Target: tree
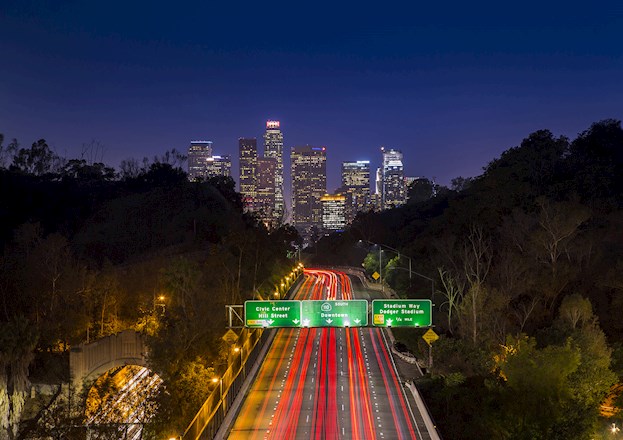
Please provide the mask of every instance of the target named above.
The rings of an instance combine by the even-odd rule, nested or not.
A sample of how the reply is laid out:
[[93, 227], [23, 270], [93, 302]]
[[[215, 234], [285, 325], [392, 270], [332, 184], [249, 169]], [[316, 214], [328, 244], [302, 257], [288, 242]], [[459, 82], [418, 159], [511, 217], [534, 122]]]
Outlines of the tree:
[[120, 179], [123, 180], [136, 179], [141, 173], [145, 173], [147, 170], [143, 169], [136, 158], [130, 158], [121, 161], [119, 169], [120, 169], [119, 174]]
[[166, 164], [170, 165], [175, 168], [182, 168], [187, 159], [187, 156], [181, 153], [174, 148], [166, 151], [162, 156], [154, 156], [154, 163], [159, 163]]
[[583, 325], [589, 323], [591, 319], [593, 319], [592, 307], [590, 301], [578, 294], [573, 294], [567, 296], [563, 299], [559, 309], [559, 319], [574, 329], [579, 325]]
[[486, 237], [482, 228], [474, 225], [471, 226], [469, 234], [464, 242], [462, 258], [464, 275], [469, 286], [461, 304], [461, 313], [463, 316], [463, 329], [471, 334], [471, 338], [473, 343], [477, 342], [479, 330], [481, 326], [480, 320], [480, 316], [488, 295], [489, 291], [484, 282], [490, 270], [493, 256], [492, 255], [490, 239]]
[[433, 189], [434, 191], [433, 183], [429, 179], [425, 178], [420, 178], [415, 180], [409, 185], [408, 190], [408, 203], [420, 203], [425, 201], [429, 199], [433, 196]]
[[444, 290], [439, 291], [446, 299], [446, 301], [440, 305], [440, 309], [445, 305], [447, 308], [447, 330], [453, 334], [452, 316], [454, 312], [458, 311], [459, 304], [461, 303], [463, 297], [464, 285], [459, 283], [458, 279], [454, 277], [447, 271], [440, 267], [438, 270], [440, 280]]
[[502, 418], [501, 424], [506, 432], [505, 439], [541, 439], [560, 438], [553, 436], [555, 427], [564, 419], [566, 410], [572, 400], [571, 386], [571, 376], [580, 366], [580, 353], [569, 345], [561, 346], [548, 346], [539, 350], [534, 339], [523, 336], [519, 338], [509, 338], [500, 357], [500, 373], [504, 379], [502, 391], [503, 405], [501, 406]]
[[51, 150], [44, 139], [41, 139], [34, 143], [33, 143], [30, 149], [26, 149], [22, 148], [18, 150], [13, 160], [13, 167], [16, 169], [28, 174], [32, 174], [37, 176], [41, 176], [54, 171], [60, 162], [60, 158]]
[[574, 189], [586, 202], [595, 207], [601, 206], [605, 202], [615, 209], [623, 198], [623, 130], [621, 126], [621, 121], [609, 119], [591, 124], [589, 129], [581, 133], [572, 143], [570, 147], [570, 153], [567, 161], [574, 184]]
[[540, 197], [536, 202], [538, 209], [537, 225], [530, 235], [533, 254], [536, 258], [548, 271], [541, 283], [545, 297], [545, 304], [550, 311], [554, 306], [559, 295], [567, 285], [572, 273], [577, 270], [573, 261], [574, 254], [572, 245], [580, 231], [580, 227], [590, 218], [590, 211], [582, 205], [571, 202], [551, 202], [547, 199]]
[[465, 178], [460, 176], [459, 177], [453, 178], [451, 181], [451, 190], [459, 192], [463, 191], [469, 188], [473, 182], [474, 179], [470, 177]]
[[114, 168], [108, 167], [104, 164], [99, 162], [89, 164], [86, 160], [70, 159], [72, 160], [67, 161], [60, 171], [60, 175], [64, 178], [69, 178], [84, 182], [93, 181], [111, 181], [117, 178]]
[[19, 143], [15, 138], [6, 146], [3, 145], [4, 139], [4, 135], [0, 133], [0, 168], [5, 168], [7, 163], [13, 158], [16, 152], [19, 148]]

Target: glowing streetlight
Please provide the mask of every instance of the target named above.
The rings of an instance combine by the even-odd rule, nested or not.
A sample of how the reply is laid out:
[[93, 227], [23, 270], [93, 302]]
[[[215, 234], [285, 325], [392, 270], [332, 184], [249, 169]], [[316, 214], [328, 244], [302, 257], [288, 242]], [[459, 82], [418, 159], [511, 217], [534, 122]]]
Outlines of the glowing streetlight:
[[620, 431], [620, 428], [616, 426], [616, 423], [612, 423], [610, 430], [613, 435]]
[[219, 401], [222, 402], [223, 408], [224, 411], [225, 407], [225, 402], [223, 398], [223, 382], [222, 378], [217, 377], [213, 377], [211, 381], [216, 384], [218, 381], [219, 385], [219, 391], [220, 389], [219, 396]]
[[162, 307], [161, 315], [164, 315], [165, 311], [166, 304], [164, 302], [166, 298], [165, 295], [161, 294], [157, 297], [154, 296], [154, 312], [157, 307]]
[[233, 350], [234, 350], [235, 353], [239, 353], [240, 355], [240, 367], [243, 373], [243, 377], [245, 374], [245, 372], [243, 362], [243, 355], [242, 348], [237, 346], [235, 346]]

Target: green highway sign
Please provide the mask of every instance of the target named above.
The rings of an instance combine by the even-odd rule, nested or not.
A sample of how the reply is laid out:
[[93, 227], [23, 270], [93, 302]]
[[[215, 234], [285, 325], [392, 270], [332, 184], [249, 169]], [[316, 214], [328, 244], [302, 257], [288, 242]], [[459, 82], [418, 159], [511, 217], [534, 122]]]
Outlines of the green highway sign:
[[368, 322], [368, 302], [365, 300], [303, 300], [301, 303], [301, 326], [306, 327], [358, 327], [367, 326]]
[[291, 327], [301, 327], [301, 305], [300, 301], [294, 300], [280, 300], [278, 301], [246, 301], [244, 304], [244, 312], [245, 326], [254, 328]]
[[379, 327], [428, 327], [432, 325], [432, 301], [427, 299], [421, 300], [372, 300], [373, 325]]

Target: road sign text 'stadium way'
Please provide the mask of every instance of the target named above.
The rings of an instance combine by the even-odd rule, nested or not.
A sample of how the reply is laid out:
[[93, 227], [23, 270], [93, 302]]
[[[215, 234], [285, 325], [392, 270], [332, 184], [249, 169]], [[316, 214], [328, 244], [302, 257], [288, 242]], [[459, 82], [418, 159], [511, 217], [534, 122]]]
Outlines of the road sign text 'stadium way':
[[422, 300], [372, 300], [373, 318], [373, 325], [381, 327], [427, 327], [432, 325], [432, 304], [431, 300], [426, 299]]
[[[278, 300], [276, 301], [246, 301], [244, 305], [244, 316], [245, 326], [251, 328], [310, 327], [363, 327], [368, 325], [368, 300]], [[372, 300], [373, 327], [428, 327], [432, 325], [432, 302], [428, 300]]]

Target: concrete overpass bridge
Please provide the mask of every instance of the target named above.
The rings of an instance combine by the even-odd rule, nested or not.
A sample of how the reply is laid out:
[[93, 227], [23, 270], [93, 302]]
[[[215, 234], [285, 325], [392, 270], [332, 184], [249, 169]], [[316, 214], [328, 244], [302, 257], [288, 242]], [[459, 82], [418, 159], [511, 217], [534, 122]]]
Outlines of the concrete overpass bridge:
[[146, 359], [147, 348], [144, 343], [142, 335], [132, 330], [125, 330], [119, 333], [102, 338], [88, 344], [84, 343], [72, 348], [70, 352], [70, 377], [72, 388], [77, 391], [82, 388], [83, 384], [89, 384], [108, 371], [116, 367], [130, 365], [147, 366]]

